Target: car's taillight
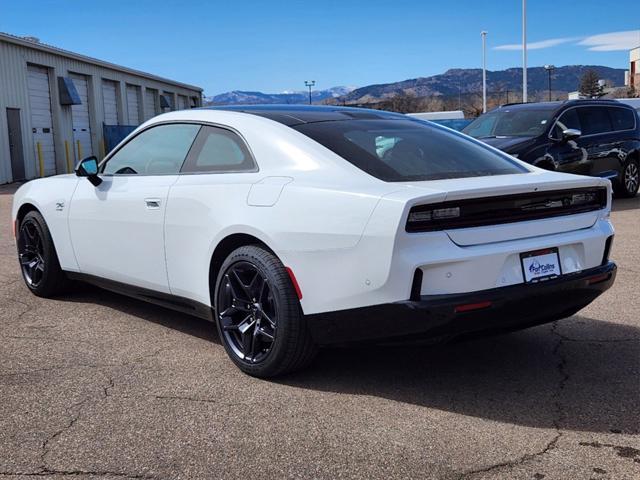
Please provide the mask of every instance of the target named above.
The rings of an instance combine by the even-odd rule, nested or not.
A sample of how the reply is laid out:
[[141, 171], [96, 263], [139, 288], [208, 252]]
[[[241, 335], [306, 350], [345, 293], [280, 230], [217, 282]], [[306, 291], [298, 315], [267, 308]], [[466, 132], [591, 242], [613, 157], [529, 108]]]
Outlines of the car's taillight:
[[407, 232], [424, 232], [448, 229], [478, 227], [576, 214], [603, 209], [607, 206], [608, 193], [605, 187], [588, 188], [541, 192], [531, 192], [518, 194], [469, 199], [424, 205], [416, 205], [410, 209], [405, 228]]
[[409, 215], [409, 222], [421, 222], [445, 219], [456, 218], [460, 216], [460, 207], [454, 207], [452, 208], [442, 208], [430, 210], [418, 211], [412, 211]]

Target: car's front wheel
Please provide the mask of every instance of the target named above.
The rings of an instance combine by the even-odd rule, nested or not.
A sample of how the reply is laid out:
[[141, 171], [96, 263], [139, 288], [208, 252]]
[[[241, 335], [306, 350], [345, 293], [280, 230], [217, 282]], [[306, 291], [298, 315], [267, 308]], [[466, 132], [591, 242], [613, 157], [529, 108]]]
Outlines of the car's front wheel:
[[615, 192], [618, 196], [627, 198], [636, 196], [640, 185], [640, 165], [638, 160], [632, 158], [627, 161], [623, 169], [621, 179], [618, 184]]
[[284, 266], [274, 254], [259, 246], [251, 245], [241, 247], [232, 252], [223, 263], [218, 276], [215, 289], [216, 309], [216, 322], [221, 340], [232, 361], [243, 371], [253, 376], [265, 378], [279, 375], [303, 368], [314, 358], [316, 347], [307, 329], [295, 288]]
[[64, 291], [69, 282], [61, 268], [49, 229], [42, 215], [36, 211], [29, 211], [19, 223], [17, 235], [17, 248], [22, 275], [26, 285], [35, 295], [43, 297], [51, 297]]

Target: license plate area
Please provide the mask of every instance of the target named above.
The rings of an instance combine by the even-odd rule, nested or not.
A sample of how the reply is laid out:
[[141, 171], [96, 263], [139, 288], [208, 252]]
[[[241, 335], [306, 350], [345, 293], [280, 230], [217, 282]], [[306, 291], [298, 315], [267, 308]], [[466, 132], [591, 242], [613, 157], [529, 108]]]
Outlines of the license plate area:
[[557, 247], [522, 253], [520, 254], [523, 276], [525, 283], [534, 283], [559, 277], [562, 273], [559, 257], [559, 252]]

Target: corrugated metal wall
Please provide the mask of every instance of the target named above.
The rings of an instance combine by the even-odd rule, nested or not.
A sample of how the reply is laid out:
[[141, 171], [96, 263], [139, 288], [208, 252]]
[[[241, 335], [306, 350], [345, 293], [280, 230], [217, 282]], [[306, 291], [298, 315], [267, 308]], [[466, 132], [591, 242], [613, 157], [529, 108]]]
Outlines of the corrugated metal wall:
[[102, 80], [102, 87], [103, 103], [104, 113], [104, 123], [108, 125], [118, 125], [117, 89], [117, 83], [109, 80]]
[[[71, 106], [61, 106], [59, 98], [57, 80], [59, 76], [68, 77], [72, 74], [87, 76], [87, 88], [91, 150], [101, 158], [103, 150], [102, 128], [105, 117], [102, 84], [103, 79], [115, 81], [118, 89], [117, 102], [117, 113], [120, 117], [118, 123], [124, 123], [127, 110], [126, 101], [126, 84], [138, 87], [139, 118], [149, 118], [157, 113], [146, 112], [149, 102], [141, 100], [146, 98], [146, 88], [189, 96], [197, 96], [200, 100], [200, 92], [177, 85], [116, 70], [62, 55], [14, 44], [0, 38], [0, 184], [12, 181], [6, 108], [20, 108], [20, 115], [26, 176], [31, 179], [40, 175], [37, 155], [32, 133], [31, 107], [29, 103], [27, 65], [32, 65], [47, 68], [50, 81], [50, 89], [52, 124], [54, 136], [55, 170], [59, 173], [67, 172], [74, 163], [73, 127]], [[65, 143], [67, 141], [71, 158], [67, 162]], [[53, 173], [53, 168], [47, 168], [46, 174]]]

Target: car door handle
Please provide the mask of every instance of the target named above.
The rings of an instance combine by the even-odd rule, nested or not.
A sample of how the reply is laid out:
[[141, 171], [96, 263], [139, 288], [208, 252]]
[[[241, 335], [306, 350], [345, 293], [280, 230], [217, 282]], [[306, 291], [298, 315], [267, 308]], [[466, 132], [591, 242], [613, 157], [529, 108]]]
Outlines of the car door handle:
[[149, 209], [159, 209], [161, 204], [161, 200], [157, 198], [146, 198], [145, 200], [146, 208]]

